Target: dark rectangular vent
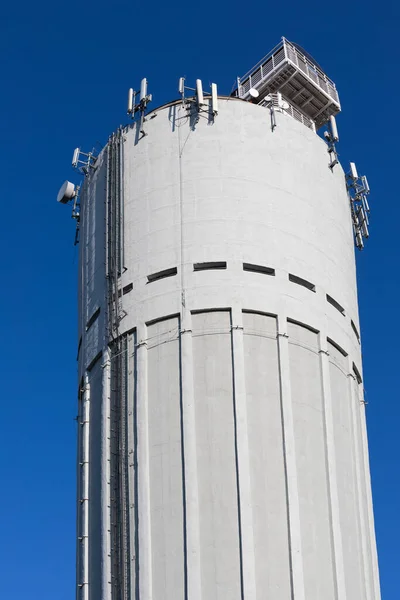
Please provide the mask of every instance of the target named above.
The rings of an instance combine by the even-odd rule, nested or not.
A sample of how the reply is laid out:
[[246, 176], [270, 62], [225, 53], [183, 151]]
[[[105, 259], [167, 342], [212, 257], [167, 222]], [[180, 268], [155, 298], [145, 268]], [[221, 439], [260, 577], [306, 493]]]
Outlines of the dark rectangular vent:
[[246, 271], [259, 273], [272, 276], [275, 276], [275, 269], [269, 267], [247, 263], [243, 263], [243, 270]]
[[87, 322], [86, 327], [86, 331], [88, 331], [90, 327], [91, 327], [98, 317], [100, 313], [100, 307], [96, 309], [96, 310], [92, 315]]
[[128, 294], [133, 288], [133, 283], [129, 283], [129, 284], [122, 288], [123, 295]]
[[356, 326], [353, 321], [352, 319], [351, 321], [351, 326], [356, 337], [358, 341], [359, 344], [360, 342], [360, 335]]
[[82, 376], [81, 379], [79, 383], [78, 392], [78, 400], [81, 401], [83, 400], [84, 390], [85, 392], [84, 385], [84, 379]]
[[345, 309], [333, 298], [330, 295], [326, 294], [326, 298], [327, 302], [331, 304], [334, 307], [344, 316], [345, 316]]
[[352, 364], [354, 374], [359, 385], [360, 384], [362, 383], [362, 378], [360, 373], [353, 361], [353, 366]]
[[315, 285], [312, 283], [302, 278], [292, 274], [289, 274], [289, 281], [290, 281], [297, 284], [302, 286], [314, 292], [316, 291]]
[[215, 262], [210, 262], [194, 263], [193, 267], [194, 271], [208, 270], [221, 269], [226, 269], [228, 264], [224, 261], [217, 261]]
[[147, 276], [148, 282], [149, 283], [165, 278], [177, 275], [177, 267], [173, 267], [173, 268], [166, 269], [162, 271], [157, 272]]
[[82, 344], [82, 335], [79, 340], [77, 352], [77, 355], [76, 360], [79, 360], [79, 356]]
[[305, 323], [295, 320], [291, 318], [287, 318], [287, 322], [301, 327], [310, 331], [317, 334], [319, 333], [319, 330], [318, 330], [311, 326]]
[[99, 360], [102, 358], [102, 351], [99, 351], [98, 353], [89, 364], [87, 367], [87, 371], [91, 371]]
[[331, 339], [332, 338], [327, 337], [327, 341], [335, 348], [345, 357], [349, 356], [348, 355], [348, 354], [341, 346]]
[[174, 319], [180, 319], [180, 315], [175, 313], [171, 313], [173, 314], [163, 315], [162, 317], [158, 317], [149, 321], [145, 322], [146, 326], [150, 326], [159, 323], [169, 320]]

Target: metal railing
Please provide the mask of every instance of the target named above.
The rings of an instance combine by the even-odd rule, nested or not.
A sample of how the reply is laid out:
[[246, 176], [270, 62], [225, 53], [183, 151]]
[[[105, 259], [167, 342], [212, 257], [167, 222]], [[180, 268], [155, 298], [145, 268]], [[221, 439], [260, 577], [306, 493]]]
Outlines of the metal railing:
[[334, 82], [315, 64], [305, 55], [298, 50], [294, 45], [284, 38], [283, 39], [283, 43], [285, 47], [287, 58], [293, 63], [315, 83], [324, 91], [337, 102], [339, 101], [338, 94]]
[[241, 84], [244, 81], [254, 73], [257, 69], [268, 61], [279, 49], [283, 47], [285, 38], [282, 38], [282, 41], [279, 43], [266, 55], [244, 75], [240, 78], [238, 78]]
[[275, 71], [284, 61], [286, 57], [284, 43], [282, 42], [277, 46], [242, 78], [238, 79], [238, 94], [240, 98], [247, 93], [251, 88], [255, 87]]
[[264, 99], [259, 105], [266, 107], [270, 107], [272, 102], [274, 109], [287, 114], [307, 127], [315, 132], [316, 132], [316, 126], [314, 121], [308, 116], [301, 111], [294, 105], [288, 100], [279, 93], [269, 94], [270, 100]]
[[336, 102], [339, 102], [338, 95], [334, 82], [314, 63], [294, 45], [285, 38], [282, 38], [282, 41], [241, 78], [237, 80], [238, 90], [238, 96], [242, 97], [247, 94], [250, 88], [255, 87], [281, 66], [284, 61], [289, 61], [301, 71], [315, 84]]

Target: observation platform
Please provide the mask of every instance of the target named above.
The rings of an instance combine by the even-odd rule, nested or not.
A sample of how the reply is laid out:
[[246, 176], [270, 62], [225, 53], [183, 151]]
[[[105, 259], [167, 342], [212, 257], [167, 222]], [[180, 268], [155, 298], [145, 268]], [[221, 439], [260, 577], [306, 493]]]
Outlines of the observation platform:
[[313, 121], [317, 129], [327, 123], [331, 115], [337, 114], [341, 109], [338, 94], [334, 83], [308, 53], [295, 43], [289, 42], [286, 38], [282, 38], [281, 42], [249, 71], [242, 77], [237, 79], [237, 86], [232, 93], [233, 96], [249, 101], [252, 97], [249, 90], [254, 89], [258, 91], [257, 103], [262, 104], [266, 96], [272, 93], [280, 92], [287, 101], [304, 115]]

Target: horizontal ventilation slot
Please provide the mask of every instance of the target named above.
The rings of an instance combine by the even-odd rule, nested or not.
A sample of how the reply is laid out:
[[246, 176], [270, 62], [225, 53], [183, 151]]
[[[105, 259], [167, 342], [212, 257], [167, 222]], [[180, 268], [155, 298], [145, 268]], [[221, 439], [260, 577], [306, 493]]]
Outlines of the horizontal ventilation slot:
[[243, 263], [243, 270], [246, 271], [259, 273], [267, 275], [274, 276], [275, 274], [275, 269], [269, 267], [247, 263]]
[[360, 383], [361, 385], [362, 381], [361, 375], [357, 368], [355, 364], [353, 362], [353, 366], [352, 364], [354, 374], [359, 385]]
[[172, 268], [157, 272], [147, 276], [148, 282], [149, 283], [165, 278], [177, 275], [177, 267]]
[[87, 322], [86, 327], [86, 332], [91, 327], [98, 317], [100, 313], [100, 306], [92, 315]]
[[123, 295], [128, 294], [131, 290], [132, 292], [133, 287], [133, 283], [129, 283], [129, 284], [122, 288], [122, 291]]
[[153, 319], [145, 323], [147, 327], [159, 323], [169, 320], [174, 319], [180, 319], [180, 315], [175, 313], [171, 314], [169, 314], [164, 316]]
[[243, 309], [241, 313], [250, 314], [260, 315], [268, 317], [275, 318], [277, 317], [277, 314], [265, 312], [257, 310], [249, 309]]
[[226, 269], [228, 264], [224, 261], [217, 261], [215, 262], [210, 262], [194, 263], [193, 267], [194, 271], [208, 270], [221, 269]]
[[231, 309], [229, 307], [223, 308], [225, 307], [214, 307], [216, 308], [196, 309], [191, 311], [192, 316], [193, 315], [209, 313], [220, 312], [230, 312]]
[[79, 360], [79, 356], [82, 344], [82, 335], [79, 340], [77, 352], [77, 355], [76, 360]]
[[292, 274], [289, 274], [289, 281], [302, 286], [310, 290], [311, 291], [315, 292], [315, 285], [312, 283], [304, 279]]
[[287, 318], [287, 322], [292, 324], [297, 325], [314, 333], [319, 333], [319, 330], [318, 330], [307, 324], [290, 318]]
[[84, 381], [83, 377], [82, 377], [79, 383], [78, 392], [78, 400], [82, 401], [83, 399], [83, 395], [85, 390], [84, 389]]
[[328, 336], [327, 340], [329, 343], [345, 357], [349, 356], [348, 355], [348, 353], [338, 344], [330, 338]]
[[101, 359], [102, 355], [102, 351], [99, 351], [99, 352], [90, 363], [87, 368], [87, 371], [91, 371], [99, 360]]
[[330, 295], [326, 294], [326, 298], [327, 302], [331, 304], [334, 307], [344, 316], [345, 314], [345, 309], [333, 298]]
[[360, 335], [356, 326], [353, 321], [352, 319], [351, 322], [351, 326], [356, 337], [359, 343], [360, 343]]

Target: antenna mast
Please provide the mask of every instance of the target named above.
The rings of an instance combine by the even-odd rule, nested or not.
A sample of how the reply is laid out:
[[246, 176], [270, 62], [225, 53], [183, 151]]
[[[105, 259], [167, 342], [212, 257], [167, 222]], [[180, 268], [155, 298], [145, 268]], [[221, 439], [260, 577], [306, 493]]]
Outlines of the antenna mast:
[[350, 169], [346, 176], [346, 184], [351, 206], [351, 211], [354, 235], [357, 248], [362, 250], [364, 246], [364, 237], [366, 240], [369, 236], [369, 216], [370, 210], [367, 197], [370, 192], [369, 185], [366, 176], [359, 176], [356, 166], [354, 162], [350, 162]]
[[[148, 103], [152, 101], [152, 95], [148, 93], [148, 82], [146, 78], [141, 79], [140, 91], [138, 92], [131, 88], [128, 91], [127, 113], [134, 119], [137, 112], [140, 112], [140, 126], [139, 124], [140, 134], [141, 132], [143, 137], [147, 134], [144, 130], [145, 112], [147, 108]], [[137, 104], [136, 99], [139, 94], [139, 101]]]

